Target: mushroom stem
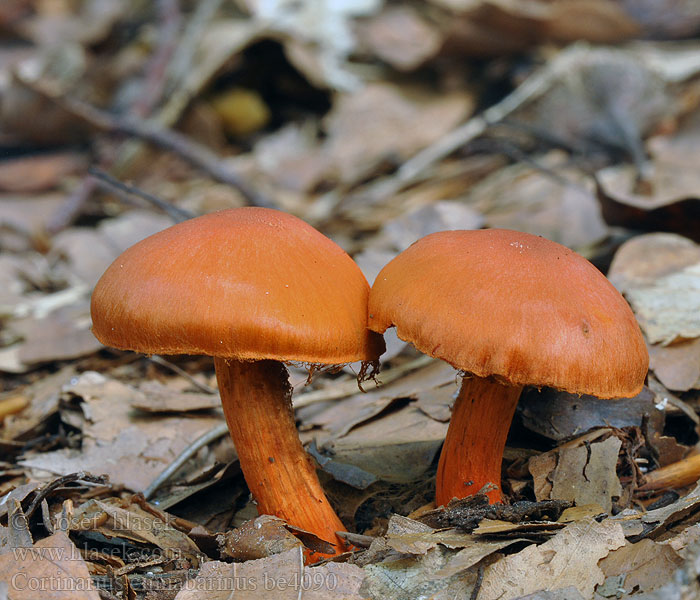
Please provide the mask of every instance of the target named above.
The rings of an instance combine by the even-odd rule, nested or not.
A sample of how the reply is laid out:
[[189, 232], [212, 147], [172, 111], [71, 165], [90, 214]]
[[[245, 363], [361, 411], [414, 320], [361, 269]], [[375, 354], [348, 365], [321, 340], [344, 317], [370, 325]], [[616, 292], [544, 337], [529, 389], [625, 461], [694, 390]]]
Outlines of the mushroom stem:
[[455, 497], [460, 499], [477, 493], [488, 483], [494, 484], [498, 488], [486, 493], [491, 503], [501, 501], [501, 462], [510, 425], [523, 386], [507, 386], [485, 378], [464, 376], [459, 394], [453, 408], [450, 424], [439, 461], [436, 484], [436, 505], [445, 505]]
[[248, 362], [216, 357], [214, 362], [224, 412], [246, 482], [257, 503], [259, 513], [278, 516], [293, 526], [310, 532], [336, 547], [336, 554], [346, 550], [346, 543], [335, 534], [345, 528], [328, 501], [319, 481], [314, 464], [300, 442], [295, 424], [287, 369], [282, 363], [272, 360]]

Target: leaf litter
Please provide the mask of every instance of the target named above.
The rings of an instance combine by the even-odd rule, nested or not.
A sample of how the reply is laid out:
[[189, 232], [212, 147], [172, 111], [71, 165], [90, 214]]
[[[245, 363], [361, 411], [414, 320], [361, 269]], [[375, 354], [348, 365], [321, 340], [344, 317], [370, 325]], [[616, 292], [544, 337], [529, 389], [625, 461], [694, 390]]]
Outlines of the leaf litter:
[[[0, 142], [6, 155], [0, 163], [0, 449], [0, 598], [35, 600], [38, 592], [25, 582], [56, 583], [45, 597], [168, 600], [179, 598], [389, 598], [665, 598], [696, 593], [700, 512], [697, 449], [700, 376], [696, 172], [690, 159], [698, 143], [697, 16], [686, 3], [656, 2], [653, 9], [610, 0], [579, 2], [439, 0], [413, 5], [375, 1], [323, 2], [159, 3], [147, 11], [138, 2], [43, 3], [19, 0], [0, 7]], [[387, 382], [363, 394], [355, 389], [351, 369], [321, 376], [296, 394], [299, 431], [346, 526], [353, 550], [333, 561], [304, 566], [304, 555], [319, 548], [319, 540], [273, 517], [257, 515], [223, 426], [211, 361], [188, 356], [160, 362], [102, 348], [90, 334], [89, 294], [104, 269], [122, 250], [180, 217], [256, 202], [293, 212], [323, 230], [354, 256], [371, 281], [385, 263], [420, 237], [437, 230], [506, 227], [541, 234], [582, 252], [604, 271], [630, 302], [649, 345], [652, 366], [647, 388], [637, 397], [606, 402], [547, 389], [525, 391], [502, 464], [508, 504], [489, 506], [481, 496], [437, 508], [432, 504], [435, 470], [457, 386], [455, 371], [437, 361], [421, 361], [413, 348], [395, 338], [383, 359]], [[144, 195], [123, 190], [87, 172], [87, 165], [97, 165]], [[147, 502], [140, 494], [166, 471], [166, 476]], [[189, 457], [173, 474], [165, 470], [184, 453]]]

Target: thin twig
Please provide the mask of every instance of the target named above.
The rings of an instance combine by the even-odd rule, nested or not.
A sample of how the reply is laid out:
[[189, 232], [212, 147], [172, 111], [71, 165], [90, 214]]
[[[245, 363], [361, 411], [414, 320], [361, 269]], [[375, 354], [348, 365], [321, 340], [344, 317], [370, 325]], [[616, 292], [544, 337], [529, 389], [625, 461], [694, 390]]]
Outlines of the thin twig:
[[209, 149], [177, 131], [165, 128], [152, 121], [128, 115], [116, 116], [76, 99], [66, 97], [53, 99], [95, 127], [104, 131], [121, 133], [143, 139], [165, 150], [173, 152], [189, 163], [205, 172], [214, 179], [236, 188], [252, 206], [274, 207], [274, 203], [248, 186], [239, 175], [225, 165], [220, 157]]
[[106, 172], [94, 166], [88, 169], [88, 174], [97, 179], [99, 186], [121, 197], [131, 195], [141, 198], [165, 212], [177, 223], [193, 218], [197, 216], [192, 213], [171, 204], [139, 188], [123, 183]]
[[197, 48], [205, 32], [206, 26], [213, 20], [221, 5], [224, 0], [205, 0], [197, 2], [188, 20], [176, 50], [169, 65], [167, 74], [168, 78], [165, 92], [170, 96], [183, 87], [182, 81], [191, 71]]
[[532, 75], [506, 97], [480, 114], [471, 118], [462, 125], [449, 133], [430, 146], [425, 148], [403, 164], [394, 175], [371, 186], [360, 194], [371, 202], [377, 202], [397, 193], [407, 186], [417, 182], [431, 166], [485, 132], [487, 128], [499, 122], [528, 102], [540, 96], [550, 88], [553, 82], [569, 69], [574, 61], [580, 58], [582, 51], [582, 45], [574, 45], [563, 52], [551, 63]]
[[28, 520], [40, 505], [43, 499], [47, 497], [51, 492], [67, 483], [79, 481], [101, 484], [105, 484], [108, 479], [104, 476], [95, 476], [83, 471], [66, 475], [56, 479], [40, 489], [25, 514]]
[[184, 449], [175, 459], [143, 492], [144, 498], [150, 499], [157, 490], [167, 481], [171, 478], [173, 474], [177, 471], [193, 456], [203, 447], [223, 436], [228, 433], [228, 428], [225, 422], [216, 426], [198, 438]]
[[53, 94], [38, 82], [26, 80], [17, 75], [17, 79], [26, 87], [50, 100], [97, 129], [107, 132], [125, 134], [147, 141], [160, 148], [174, 153], [195, 167], [200, 169], [214, 179], [237, 189], [251, 205], [274, 208], [275, 204], [270, 199], [253, 189], [235, 172], [224, 164], [222, 159], [207, 147], [176, 131], [165, 127], [152, 120], [148, 120], [130, 115], [114, 115], [75, 98]]
[[81, 182], [77, 184], [68, 197], [49, 218], [46, 227], [47, 233], [54, 234], [60, 232], [74, 222], [80, 214], [87, 201], [95, 190], [97, 186], [95, 181], [88, 177], [84, 177]]
[[214, 395], [218, 394], [217, 389], [199, 381], [190, 374], [178, 366], [158, 355], [151, 355], [146, 358], [151, 361], [170, 370], [186, 379], [201, 390], [206, 393]]
[[143, 82], [142, 91], [133, 106], [132, 110], [133, 114], [143, 117], [150, 115], [155, 107], [160, 103], [166, 86], [168, 68], [178, 48], [182, 18], [178, 0], [158, 0], [157, 4], [159, 20], [158, 33], [158, 44], [156, 49], [149, 60], [146, 75]]
[[476, 580], [470, 596], [470, 600], [477, 600], [483, 582], [484, 572], [484, 567], [479, 565], [477, 573], [477, 578]]

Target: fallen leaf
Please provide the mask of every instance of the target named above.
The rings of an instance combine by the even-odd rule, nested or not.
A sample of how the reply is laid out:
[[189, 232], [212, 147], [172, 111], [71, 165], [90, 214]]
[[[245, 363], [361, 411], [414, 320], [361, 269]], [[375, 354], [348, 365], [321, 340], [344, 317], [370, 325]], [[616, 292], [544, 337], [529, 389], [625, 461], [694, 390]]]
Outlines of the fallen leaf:
[[479, 596], [484, 600], [508, 600], [542, 590], [554, 590], [571, 586], [575, 587], [584, 598], [591, 598], [596, 585], [603, 582], [604, 574], [598, 566], [599, 561], [612, 551], [623, 546], [625, 541], [622, 529], [619, 524], [608, 520], [598, 523], [592, 519], [585, 519], [569, 525], [550, 540], [538, 546], [532, 545], [518, 553], [504, 558], [485, 569], [483, 581]]
[[139, 386], [140, 394], [135, 394], [131, 402], [131, 406], [140, 410], [153, 413], [160, 412], [185, 412], [217, 409], [221, 407], [221, 401], [218, 394], [212, 394], [188, 392], [179, 392], [156, 381], [146, 381]]
[[105, 501], [90, 500], [77, 507], [69, 523], [69, 530], [75, 532], [98, 532], [108, 539], [121, 538], [138, 544], [154, 546], [161, 549], [164, 558], [168, 560], [187, 560], [196, 566], [201, 552], [192, 540], [172, 524], [145, 510], [136, 503], [123, 502], [119, 499], [109, 499]]
[[410, 100], [400, 89], [390, 85], [377, 83], [368, 85], [351, 95], [341, 97], [325, 120], [328, 138], [324, 148], [332, 160], [334, 169], [343, 184], [354, 184], [369, 176], [386, 161], [396, 161], [410, 157], [419, 150], [439, 139], [463, 120], [473, 108], [471, 99], [463, 94], [454, 94], [423, 101]]
[[693, 491], [669, 505], [640, 514], [635, 511], [623, 511], [609, 519], [620, 522], [625, 532], [625, 536], [633, 541], [652, 536], [670, 522], [679, 522], [684, 518], [700, 510], [700, 486], [697, 486]]
[[593, 396], [574, 394], [547, 388], [541, 390], [531, 389], [524, 392], [519, 400], [518, 411], [526, 428], [550, 439], [558, 441], [580, 435], [596, 427], [609, 426], [620, 428], [631, 426], [641, 427], [646, 419], [657, 423], [657, 428], [663, 428], [663, 415], [656, 406], [655, 396], [646, 386], [636, 397], [625, 399], [600, 399]]
[[626, 295], [649, 342], [667, 345], [680, 340], [700, 337], [700, 262], [680, 271], [659, 279], [653, 285], [627, 290]]
[[303, 544], [287, 529], [283, 520], [270, 515], [260, 515], [259, 517], [221, 535], [217, 539], [223, 557], [239, 562], [263, 558], [297, 548]]
[[386, 223], [378, 237], [372, 242], [372, 246], [385, 246], [397, 251], [403, 251], [419, 239], [436, 232], [448, 230], [480, 229], [484, 223], [484, 217], [474, 209], [461, 203], [452, 201], [439, 201], [435, 203], [420, 207]]
[[395, 68], [402, 71], [412, 71], [437, 54], [442, 42], [442, 35], [440, 31], [426, 20], [411, 6], [387, 6], [379, 14], [369, 19], [367, 23], [359, 26], [359, 39], [367, 46], [368, 50]]
[[[613, 579], [616, 589], [623, 589], [632, 593], [645, 593], [664, 585], [673, 579], [674, 573], [684, 560], [669, 545], [655, 542], [649, 539], [644, 539], [636, 543], [628, 543], [624, 546], [613, 551], [600, 561], [599, 566], [607, 579]], [[601, 594], [600, 585], [597, 591]]]
[[85, 169], [87, 161], [85, 156], [81, 154], [65, 152], [37, 155], [7, 160], [0, 162], [0, 190], [9, 192], [22, 193], [33, 193], [45, 191], [56, 187], [64, 177], [76, 173]]
[[442, 569], [448, 567], [450, 559], [454, 557], [455, 551], [438, 546], [419, 556], [399, 555], [389, 556], [380, 562], [364, 566], [365, 580], [360, 591], [364, 597], [392, 600], [403, 600], [426, 597], [442, 600], [469, 597], [477, 578], [476, 569], [465, 569], [453, 575], [444, 577], [440, 575]]
[[[588, 435], [563, 445], [547, 453], [530, 459], [531, 471], [536, 478], [534, 483], [537, 500], [554, 499], [569, 500], [580, 504], [598, 504], [609, 514], [612, 510], [612, 502], [622, 496], [622, 488], [616, 472], [619, 452], [622, 445], [622, 441], [613, 435], [608, 435], [610, 430], [597, 430]], [[541, 468], [542, 462], [551, 467], [556, 463], [551, 472]], [[551, 490], [545, 481], [551, 482]], [[551, 460], [554, 455], [556, 461]]]
[[[141, 393], [136, 389], [93, 372], [86, 372], [64, 388], [63, 393], [66, 397], [79, 397], [82, 401], [81, 406], [84, 416], [83, 441], [81, 450], [63, 449], [50, 452], [28, 453], [21, 462], [22, 466], [42, 469], [57, 474], [64, 474], [83, 470], [108, 475], [113, 483], [119, 483], [134, 491], [143, 491], [166, 466], [170, 464], [185, 447], [201, 435], [222, 422], [220, 417], [205, 414], [171, 415], [156, 417], [131, 410], [130, 400]], [[215, 458], [207, 452], [190, 461], [180, 472], [184, 474], [205, 464], [214, 464]]]
[[[607, 235], [607, 227], [602, 218], [592, 183], [580, 173], [560, 166], [565, 161], [558, 152], [541, 159], [542, 168], [535, 169], [529, 165], [519, 164], [506, 167], [488, 176], [471, 188], [466, 198], [468, 205], [483, 215], [486, 223], [491, 227], [507, 228], [542, 236], [571, 248], [583, 248], [598, 242]], [[555, 174], [542, 172], [543, 167], [551, 170]]]
[[302, 549], [292, 549], [266, 558], [239, 563], [227, 563], [212, 561], [204, 563], [196, 577], [187, 581], [174, 600], [228, 600], [233, 597], [244, 600], [287, 600], [301, 596], [307, 600], [361, 600], [366, 597], [360, 594], [360, 588], [364, 575], [361, 569], [355, 565], [331, 562], [321, 566], [311, 567], [302, 565], [304, 559]]
[[38, 542], [32, 548], [18, 548], [13, 551], [0, 556], [0, 580], [10, 582], [8, 600], [35, 600], [39, 597], [48, 600], [99, 600], [100, 596], [92, 581], [88, 568], [75, 545], [64, 532], [58, 532]]

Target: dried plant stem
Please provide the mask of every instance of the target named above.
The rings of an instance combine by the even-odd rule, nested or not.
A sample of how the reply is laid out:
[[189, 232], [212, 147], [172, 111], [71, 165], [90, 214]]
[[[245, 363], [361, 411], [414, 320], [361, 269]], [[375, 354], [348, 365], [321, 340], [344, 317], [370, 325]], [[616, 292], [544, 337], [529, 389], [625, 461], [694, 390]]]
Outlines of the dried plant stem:
[[677, 462], [655, 470], [646, 475], [644, 484], [637, 489], [637, 492], [647, 492], [668, 489], [680, 488], [696, 483], [700, 478], [700, 454], [694, 454], [683, 459]]

